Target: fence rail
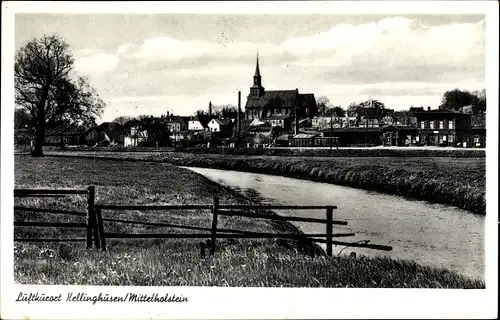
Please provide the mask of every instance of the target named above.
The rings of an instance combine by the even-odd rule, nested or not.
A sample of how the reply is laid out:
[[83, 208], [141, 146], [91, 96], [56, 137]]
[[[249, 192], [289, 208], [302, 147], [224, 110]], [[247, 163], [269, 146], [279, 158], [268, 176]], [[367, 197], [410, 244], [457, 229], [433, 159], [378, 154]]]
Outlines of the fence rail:
[[14, 195], [27, 195], [25, 194], [32, 195], [61, 195], [88, 194], [89, 190], [75, 189], [14, 189]]
[[88, 249], [92, 247], [92, 238], [96, 224], [94, 202], [95, 204], [95, 186], [90, 186], [86, 189], [14, 189], [14, 197], [61, 197], [69, 195], [87, 195], [87, 212], [82, 212], [71, 210], [54, 209], [14, 206], [14, 211], [18, 211], [42, 213], [46, 213], [86, 217], [86, 221], [79, 223], [57, 222], [14, 221], [14, 227], [49, 227], [86, 229], [86, 238], [15, 238], [14, 241], [19, 242], [78, 242], [85, 241]]
[[[310, 218], [304, 217], [282, 216], [274, 216], [262, 214], [246, 212], [231, 211], [227, 211], [219, 210], [218, 215], [234, 216], [238, 216], [255, 218], [266, 219], [286, 221], [306, 222], [317, 223], [328, 223], [328, 219]], [[344, 221], [332, 220], [331, 223], [338, 225], [347, 225], [348, 223]], [[322, 209], [326, 209], [323, 206]], [[272, 206], [275, 207], [277, 206]]]
[[[216, 240], [226, 238], [245, 239], [272, 238], [301, 240], [326, 244], [326, 254], [332, 256], [333, 245], [367, 248], [390, 251], [393, 247], [373, 244], [337, 241], [332, 239], [339, 237], [353, 237], [355, 233], [333, 233], [333, 225], [348, 225], [347, 221], [333, 220], [333, 211], [337, 206], [287, 205], [275, 205], [219, 204], [219, 197], [214, 197], [213, 204], [153, 205], [133, 205], [95, 204], [95, 186], [89, 186], [86, 190], [74, 189], [14, 189], [15, 197], [83, 194], [87, 195], [87, 212], [82, 212], [67, 210], [23, 207], [15, 205], [14, 210], [44, 213], [48, 213], [86, 217], [85, 222], [79, 223], [47, 222], [38, 222], [26, 221], [13, 223], [17, 227], [49, 227], [72, 228], [86, 228], [85, 238], [15, 238], [14, 241], [25, 242], [86, 242], [87, 248], [94, 247], [106, 251], [106, 239], [165, 239], [172, 238], [207, 239], [207, 243], [210, 247], [210, 253], [214, 255], [216, 248]], [[221, 228], [217, 228], [219, 216], [236, 216], [257, 219], [268, 219], [276, 221], [292, 221], [325, 224], [325, 233], [280, 233], [260, 232]], [[211, 210], [212, 216], [212, 222], [211, 227], [190, 226], [163, 222], [152, 222], [106, 217], [102, 215], [102, 210], [113, 211], [128, 211], [132, 210], [149, 211], [194, 210]], [[174, 233], [170, 232], [134, 234], [106, 232], [104, 222], [109, 222], [153, 226], [187, 230], [204, 231], [204, 233]], [[291, 216], [282, 216], [271, 213], [257, 212], [261, 210], [326, 210], [326, 219]], [[206, 245], [202, 242], [201, 250], [203, 256]]]
[[72, 228], [86, 228], [88, 224], [84, 223], [74, 223], [44, 222], [34, 222], [31, 221], [27, 222], [14, 222], [14, 226], [31, 227], [53, 227]]
[[13, 211], [25, 211], [43, 213], [49, 213], [60, 214], [78, 216], [86, 216], [87, 214], [88, 213], [69, 210], [50, 209], [40, 208], [33, 208], [25, 207], [15, 206]]
[[86, 238], [14, 238], [15, 243], [16, 242], [86, 242]]

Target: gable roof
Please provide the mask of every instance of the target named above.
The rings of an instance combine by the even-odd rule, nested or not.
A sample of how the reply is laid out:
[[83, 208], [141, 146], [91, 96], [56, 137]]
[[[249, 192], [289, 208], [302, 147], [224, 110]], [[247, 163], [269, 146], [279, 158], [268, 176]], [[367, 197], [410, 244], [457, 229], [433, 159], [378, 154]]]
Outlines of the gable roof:
[[299, 102], [301, 106], [306, 107], [314, 106], [316, 105], [316, 101], [314, 95], [315, 94], [309, 93], [305, 94], [299, 94]]
[[230, 119], [211, 119], [213, 120], [221, 126], [226, 126], [232, 123]]
[[271, 90], [269, 91], [265, 91], [263, 95], [258, 99], [248, 98], [245, 108], [253, 108], [258, 107], [262, 108], [268, 105], [272, 105], [275, 101], [279, 101], [282, 106], [294, 106], [297, 100], [298, 94], [298, 90]]
[[210, 116], [208, 115], [196, 115], [193, 120], [197, 120], [205, 127], [207, 126], [210, 121]]
[[192, 118], [191, 116], [181, 116], [180, 119], [187, 125]]

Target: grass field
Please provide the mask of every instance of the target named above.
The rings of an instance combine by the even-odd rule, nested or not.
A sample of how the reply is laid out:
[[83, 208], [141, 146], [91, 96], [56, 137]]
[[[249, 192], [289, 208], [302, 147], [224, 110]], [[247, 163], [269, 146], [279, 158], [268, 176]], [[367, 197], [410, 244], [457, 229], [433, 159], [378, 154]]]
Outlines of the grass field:
[[[378, 258], [327, 257], [323, 255], [317, 255], [313, 258], [303, 253], [294, 241], [258, 240], [239, 240], [229, 239], [218, 242], [219, 249], [213, 257], [200, 258], [198, 240], [170, 239], [166, 240], [136, 240], [108, 242], [108, 252], [85, 249], [84, 243], [73, 243], [71, 256], [61, 257], [58, 253], [58, 245], [15, 243], [15, 279], [17, 283], [34, 284], [111, 285], [263, 286], [322, 287], [381, 287], [434, 288], [484, 288], [484, 282], [463, 277], [447, 270], [426, 267], [413, 262]], [[164, 163], [128, 162], [110, 160], [67, 158], [34, 158], [22, 156], [15, 159], [15, 187], [62, 187], [83, 188], [89, 185], [96, 185], [97, 202], [123, 204], [158, 204], [211, 203], [213, 195], [218, 195], [223, 203], [240, 203], [248, 200], [192, 172]], [[212, 219], [208, 211], [178, 211], [168, 213], [114, 212], [121, 217], [146, 221], [165, 221], [192, 225], [209, 226]], [[225, 218], [220, 220], [221, 227], [270, 232], [298, 232], [289, 224], [268, 223], [264, 220], [251, 220], [243, 218]], [[16, 199], [16, 204], [29, 206], [62, 208], [84, 210], [86, 205], [84, 197], [72, 196], [67, 199], [54, 198]], [[16, 228], [17, 237], [37, 236], [83, 236], [84, 230], [72, 230]], [[25, 214], [15, 213], [15, 221], [73, 221], [73, 217], [67, 218], [49, 214]], [[116, 224], [105, 227], [118, 232], [151, 232], [150, 228]], [[159, 232], [168, 230], [160, 227]]]
[[185, 166], [193, 166], [244, 171], [258, 173], [272, 174], [341, 185], [399, 195], [411, 198], [455, 206], [479, 214], [486, 214], [486, 175], [485, 158], [425, 157], [301, 157], [261, 156], [246, 156], [236, 155], [146, 152], [123, 153], [115, 152], [67, 152], [55, 154], [72, 155], [91, 155], [122, 159], [146, 160], [164, 162]]

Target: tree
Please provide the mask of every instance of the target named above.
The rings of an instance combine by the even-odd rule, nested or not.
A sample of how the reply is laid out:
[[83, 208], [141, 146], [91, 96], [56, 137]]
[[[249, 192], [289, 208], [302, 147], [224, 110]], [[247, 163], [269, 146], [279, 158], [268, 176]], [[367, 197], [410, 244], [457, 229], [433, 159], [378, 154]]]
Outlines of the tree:
[[416, 119], [413, 115], [409, 110], [402, 110], [400, 111], [395, 111], [393, 115], [393, 119], [403, 125], [408, 126], [415, 126], [416, 124]]
[[478, 115], [482, 114], [486, 112], [486, 93], [485, 89], [483, 89], [479, 91], [474, 91], [472, 94], [472, 103], [471, 101], [472, 109], [472, 113], [476, 115]]
[[330, 100], [325, 96], [321, 96], [317, 98], [317, 103], [318, 111], [319, 115], [324, 116], [327, 114], [327, 111], [331, 106]]
[[473, 95], [468, 90], [463, 91], [459, 89], [455, 89], [447, 92], [443, 96], [442, 103], [441, 107], [447, 109], [458, 111], [462, 110], [463, 107], [467, 106], [472, 105], [473, 101]]
[[368, 100], [358, 104], [354, 102], [350, 104], [347, 110], [347, 114], [352, 117], [356, 117], [360, 119], [363, 118], [367, 118], [380, 120], [386, 116], [388, 112], [384, 104], [377, 100]]
[[334, 106], [327, 110], [326, 114], [324, 115], [329, 117], [332, 116], [337, 118], [340, 117], [345, 117], [346, 113], [346, 109], [345, 111], [341, 106]]
[[116, 118], [111, 122], [115, 122], [118, 123], [123, 126], [126, 123], [132, 120], [134, 120], [134, 118], [129, 116], [120, 116]]
[[25, 108], [18, 108], [15, 110], [14, 117], [14, 128], [17, 129], [32, 129], [33, 127], [33, 122], [28, 112]]
[[348, 107], [346, 111], [347, 115], [350, 117], [356, 117], [358, 113], [359, 105], [355, 102], [351, 102]]
[[44, 36], [40, 38], [34, 38], [16, 52], [14, 69], [15, 83], [15, 97], [16, 107], [26, 109], [33, 122], [35, 130], [35, 145], [32, 155], [38, 157], [43, 156], [43, 145], [47, 132], [61, 133], [80, 125], [95, 123], [95, 118], [100, 115], [105, 105], [96, 92], [88, 83], [86, 78], [80, 77], [75, 81], [70, 78], [70, 73], [73, 69], [74, 61], [69, 45], [62, 39], [56, 35]]
[[237, 107], [233, 105], [229, 104], [225, 105], [213, 105], [212, 108], [212, 116], [216, 118], [227, 119], [236, 118], [237, 116]]

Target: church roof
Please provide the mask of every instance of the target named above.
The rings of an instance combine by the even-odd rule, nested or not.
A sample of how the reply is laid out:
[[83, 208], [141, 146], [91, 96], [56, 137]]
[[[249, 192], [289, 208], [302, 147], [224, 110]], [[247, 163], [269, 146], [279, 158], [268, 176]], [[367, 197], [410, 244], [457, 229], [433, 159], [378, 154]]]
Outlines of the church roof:
[[306, 93], [308, 94], [299, 94], [299, 97], [301, 106], [307, 107], [313, 105], [315, 105], [315, 99], [314, 94], [310, 93]]
[[265, 91], [263, 95], [258, 99], [248, 99], [246, 104], [246, 108], [259, 107], [263, 107], [267, 105], [276, 100], [280, 100], [281, 106], [294, 106], [297, 100], [298, 92], [297, 90], [274, 90], [272, 91]]

